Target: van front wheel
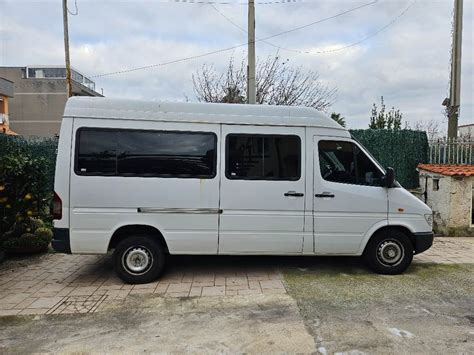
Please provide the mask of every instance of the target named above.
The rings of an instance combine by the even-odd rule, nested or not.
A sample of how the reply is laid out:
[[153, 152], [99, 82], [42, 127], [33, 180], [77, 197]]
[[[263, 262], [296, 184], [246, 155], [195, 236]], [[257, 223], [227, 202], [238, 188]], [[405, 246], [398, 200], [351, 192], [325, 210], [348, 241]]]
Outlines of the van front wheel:
[[124, 282], [132, 284], [141, 284], [151, 282], [155, 280], [160, 275], [164, 268], [165, 256], [163, 249], [159, 242], [151, 237], [142, 235], [135, 235], [127, 238], [118, 243], [113, 254], [114, 264], [115, 271]]
[[368, 244], [364, 253], [364, 257], [369, 267], [374, 271], [381, 274], [387, 274], [392, 275], [399, 274], [405, 271], [411, 263], [413, 258], [413, 247], [407, 235], [397, 230], [386, 230], [378, 233], [372, 237]]

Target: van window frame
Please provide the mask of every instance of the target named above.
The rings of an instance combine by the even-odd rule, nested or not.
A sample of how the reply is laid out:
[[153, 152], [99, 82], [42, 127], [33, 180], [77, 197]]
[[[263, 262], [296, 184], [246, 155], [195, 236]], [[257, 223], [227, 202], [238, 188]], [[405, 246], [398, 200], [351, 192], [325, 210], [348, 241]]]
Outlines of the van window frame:
[[[215, 132], [207, 131], [161, 130], [154, 129], [116, 128], [88, 127], [83, 127], [77, 128], [75, 135], [74, 169], [75, 174], [78, 176], [88, 176], [111, 177], [122, 177], [145, 178], [195, 179], [214, 179], [217, 175], [218, 163], [217, 165], [218, 147], [218, 137]], [[213, 136], [214, 140], [214, 150], [215, 152], [213, 162], [213, 176], [207, 175], [172, 175], [174, 176], [159, 174], [151, 174], [143, 175], [126, 173], [118, 174], [118, 153], [116, 150], [116, 171], [114, 174], [100, 173], [88, 173], [79, 171], [78, 167], [80, 134], [83, 131], [92, 131], [125, 132], [129, 131], [138, 132], [178, 133], [195, 134], [204, 134]]]
[[[350, 143], [359, 148], [361, 152], [365, 154], [366, 157], [382, 174], [382, 180], [386, 173], [386, 171], [382, 167], [368, 151], [368, 150], [364, 149], [363, 145], [355, 139], [346, 139], [335, 137], [330, 137], [326, 138], [318, 139], [317, 146], [318, 162], [320, 165], [320, 146], [319, 146], [321, 142], [343, 142]], [[319, 175], [324, 181], [332, 183], [357, 186], [373, 187], [377, 188], [384, 187], [382, 183], [376, 185], [372, 185], [359, 183], [353, 183], [337, 181], [333, 181], [325, 179], [322, 174], [321, 168], [319, 165], [318, 169]], [[357, 170], [357, 163], [358, 162], [354, 161], [356, 168]], [[354, 158], [354, 151], [353, 150], [352, 154]]]
[[[300, 136], [296, 134], [277, 134], [267, 133], [269, 134], [261, 133], [228, 133], [225, 137], [225, 152], [224, 167], [225, 175], [228, 180], [237, 180], [260, 181], [299, 181], [302, 177], [302, 160], [303, 152], [302, 141]], [[297, 178], [287, 178], [249, 177], [237, 177], [229, 176], [228, 165], [230, 156], [229, 149], [228, 138], [234, 136], [247, 136], [260, 138], [273, 137], [297, 137], [299, 145], [298, 166], [299, 166]]]

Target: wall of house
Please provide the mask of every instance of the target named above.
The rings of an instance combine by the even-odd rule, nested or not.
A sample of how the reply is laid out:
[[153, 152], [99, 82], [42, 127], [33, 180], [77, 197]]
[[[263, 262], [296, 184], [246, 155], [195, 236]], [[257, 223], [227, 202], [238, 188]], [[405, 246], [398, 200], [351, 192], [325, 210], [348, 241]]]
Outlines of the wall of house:
[[462, 178], [451, 178], [452, 181], [451, 186], [451, 213], [448, 226], [453, 227], [469, 228], [471, 225], [471, 216], [472, 194], [472, 185], [473, 177], [464, 177]]
[[[447, 227], [449, 224], [450, 216], [451, 194], [451, 178], [442, 175], [424, 172], [420, 171], [420, 186], [424, 188], [426, 183], [426, 194], [427, 198], [426, 203], [433, 211], [435, 227]], [[439, 190], [433, 190], [434, 183], [433, 179], [439, 179]], [[421, 197], [424, 201], [424, 196]], [[427, 177], [427, 183], [425, 181]]]
[[[439, 174], [424, 171], [420, 171], [420, 185], [424, 190], [426, 182], [427, 204], [433, 211], [435, 230], [442, 233], [452, 235], [472, 235], [474, 230], [471, 226], [472, 185], [474, 178], [468, 177], [456, 178]], [[439, 179], [438, 190], [433, 189], [435, 179]], [[424, 195], [419, 196], [424, 202]]]
[[[55, 79], [25, 78], [24, 68], [18, 67], [0, 67], [0, 76], [14, 82], [14, 97], [9, 100], [10, 112], [9, 116], [11, 129], [21, 135], [30, 136], [52, 136], [59, 133], [62, 117], [67, 99], [67, 88], [65, 79]], [[102, 96], [97, 93], [78, 83], [73, 82], [73, 95], [86, 96]]]

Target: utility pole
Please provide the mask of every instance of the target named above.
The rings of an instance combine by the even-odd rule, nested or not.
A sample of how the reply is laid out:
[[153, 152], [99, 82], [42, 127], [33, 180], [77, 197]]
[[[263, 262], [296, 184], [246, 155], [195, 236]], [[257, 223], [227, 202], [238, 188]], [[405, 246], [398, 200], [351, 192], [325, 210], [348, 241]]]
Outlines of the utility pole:
[[69, 43], [68, 26], [68, 19], [67, 0], [63, 0], [62, 2], [63, 6], [63, 14], [64, 36], [65, 55], [66, 69], [66, 78], [67, 90], [68, 98], [72, 96], [71, 70], [70, 65]]
[[463, 0], [455, 0], [454, 9], [454, 23], [452, 45], [451, 63], [450, 86], [450, 96], [448, 101], [447, 99], [448, 125], [448, 138], [456, 138], [457, 136], [459, 111], [460, 105], [461, 71], [462, 38], [463, 7]]
[[247, 78], [247, 104], [256, 104], [256, 90], [255, 57], [255, 5], [254, 0], [249, 0], [248, 3], [248, 55]]

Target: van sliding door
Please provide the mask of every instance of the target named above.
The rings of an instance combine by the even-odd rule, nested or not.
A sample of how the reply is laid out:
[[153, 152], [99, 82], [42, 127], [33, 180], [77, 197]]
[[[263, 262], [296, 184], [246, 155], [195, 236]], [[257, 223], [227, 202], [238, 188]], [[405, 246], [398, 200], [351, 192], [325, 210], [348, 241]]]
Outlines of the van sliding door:
[[305, 202], [305, 185], [304, 181], [305, 171], [304, 135], [306, 129], [295, 127], [277, 127], [222, 125], [221, 160], [221, 189], [220, 206], [221, 210], [219, 234], [219, 254], [296, 254], [302, 252]]

